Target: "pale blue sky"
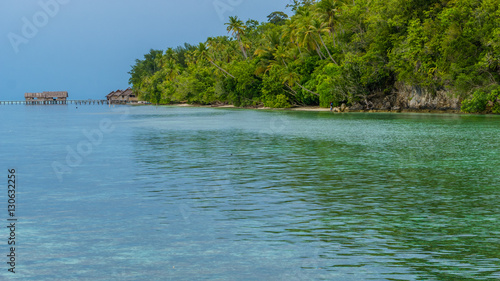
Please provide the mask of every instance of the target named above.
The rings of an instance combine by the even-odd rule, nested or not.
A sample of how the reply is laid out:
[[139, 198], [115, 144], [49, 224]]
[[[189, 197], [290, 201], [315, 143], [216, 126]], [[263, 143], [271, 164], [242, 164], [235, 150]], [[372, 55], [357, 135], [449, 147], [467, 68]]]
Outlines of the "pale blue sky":
[[[128, 88], [128, 83], [130, 66], [151, 49], [164, 49], [181, 45], [185, 42], [195, 44], [211, 36], [228, 35], [224, 23], [230, 15], [237, 15], [245, 21], [250, 18], [260, 21], [267, 21], [267, 15], [274, 11], [284, 11], [288, 0], [143, 0], [0, 0], [0, 100], [22, 100], [25, 92], [54, 91], [64, 90], [69, 92], [71, 99], [102, 98], [111, 91], [121, 88]], [[39, 3], [47, 3], [45, 7]]]

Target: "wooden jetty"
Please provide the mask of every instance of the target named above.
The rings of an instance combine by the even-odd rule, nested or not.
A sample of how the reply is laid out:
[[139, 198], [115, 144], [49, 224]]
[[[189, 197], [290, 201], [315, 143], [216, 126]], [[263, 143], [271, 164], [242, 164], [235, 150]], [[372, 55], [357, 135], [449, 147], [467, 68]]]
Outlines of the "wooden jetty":
[[24, 101], [0, 101], [0, 105], [64, 105], [68, 104], [85, 105], [101, 105], [108, 104], [108, 100], [26, 100]]
[[68, 92], [64, 91], [49, 91], [34, 93], [25, 93], [25, 101], [0, 101], [0, 105], [65, 105], [69, 104], [84, 105], [95, 105], [128, 104], [138, 104], [137, 98], [130, 87], [124, 91], [122, 90], [115, 91], [105, 97], [108, 99], [102, 99], [96, 100], [92, 99], [84, 100], [68, 100]]
[[68, 92], [64, 91], [44, 91], [46, 92], [30, 93], [25, 93], [25, 101], [0, 101], [0, 105], [65, 105], [69, 104], [84, 105], [90, 105], [109, 104], [109, 100], [95, 100], [91, 99], [85, 100], [68, 100]]

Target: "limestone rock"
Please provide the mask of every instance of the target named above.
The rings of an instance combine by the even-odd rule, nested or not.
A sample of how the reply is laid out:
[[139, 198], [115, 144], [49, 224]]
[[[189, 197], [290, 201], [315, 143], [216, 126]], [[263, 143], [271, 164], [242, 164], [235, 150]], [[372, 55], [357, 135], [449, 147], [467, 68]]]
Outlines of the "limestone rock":
[[352, 106], [348, 109], [352, 111], [363, 110], [363, 106], [361, 104], [357, 103]]
[[450, 92], [444, 89], [440, 89], [433, 93], [419, 86], [409, 86], [401, 82], [396, 84], [397, 101], [397, 105], [412, 109], [450, 109], [459, 110], [461, 103], [458, 97], [454, 97]]
[[391, 106], [390, 102], [386, 102], [381, 108], [383, 110], [390, 110]]

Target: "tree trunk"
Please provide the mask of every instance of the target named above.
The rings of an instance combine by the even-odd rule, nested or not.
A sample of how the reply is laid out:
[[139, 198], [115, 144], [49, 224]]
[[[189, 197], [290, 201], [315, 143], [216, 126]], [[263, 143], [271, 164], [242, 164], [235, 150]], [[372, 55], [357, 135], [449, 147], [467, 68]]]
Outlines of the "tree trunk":
[[338, 65], [336, 61], [333, 58], [329, 50], [323, 40], [321, 34], [318, 33], [319, 37], [320, 38], [322, 43], [326, 50], [331, 60], [337, 65]]
[[287, 84], [289, 83], [284, 84], [293, 92], [292, 95], [295, 96], [297, 95], [297, 92], [294, 90], [292, 89], [294, 88], [290, 87], [291, 86]]
[[320, 59], [324, 59], [324, 56], [323, 58], [322, 54], [319, 49], [317, 45], [315, 49], [317, 53], [320, 58]]
[[282, 59], [282, 60], [284, 64], [287, 68], [288, 70], [288, 66], [283, 58]]
[[242, 52], [246, 60], [247, 59], [248, 59], [247, 53], [246, 52], [242, 43], [241, 38], [238, 32], [237, 37], [238, 41]]
[[317, 96], [321, 96], [319, 94], [312, 91], [304, 87], [297, 82], [294, 83], [304, 90]]
[[319, 53], [321, 54], [320, 57], [325, 58], [326, 58], [326, 57], [321, 50], [321, 49], [316, 39], [313, 38], [316, 46], [316, 48], [318, 52]]
[[293, 100], [295, 100], [295, 104], [305, 105], [304, 103], [297, 100], [296, 95], [297, 95], [296, 91], [294, 91], [292, 87], [290, 87], [287, 83], [285, 84], [288, 89], [289, 89], [291, 90], [286, 92], [290, 93], [295, 99]]
[[220, 67], [211, 60], [210, 59], [210, 63], [211, 63], [215, 66], [220, 70], [227, 74], [234, 79], [235, 79], [235, 77], [222, 68]]
[[302, 54], [301, 48], [300, 47], [298, 43], [296, 43], [296, 45], [298, 49], [300, 54]]

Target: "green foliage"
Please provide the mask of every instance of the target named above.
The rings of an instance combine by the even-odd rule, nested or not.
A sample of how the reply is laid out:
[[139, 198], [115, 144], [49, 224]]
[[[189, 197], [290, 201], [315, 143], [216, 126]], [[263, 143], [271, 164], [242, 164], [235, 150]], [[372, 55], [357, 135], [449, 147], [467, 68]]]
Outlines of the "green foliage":
[[253, 106], [286, 107], [294, 105], [319, 105], [328, 108], [331, 101], [335, 105], [360, 103], [369, 106], [375, 97], [382, 98], [393, 93], [396, 83], [422, 87], [432, 92], [445, 89], [464, 99], [463, 110], [467, 112], [499, 111], [497, 103], [493, 102], [495, 90], [500, 84], [500, 0], [361, 0], [357, 1], [337, 0], [293, 0], [288, 6], [294, 14], [290, 17], [282, 12], [271, 13], [266, 24], [251, 19], [244, 22], [237, 17], [230, 17], [226, 25], [229, 36], [212, 37], [195, 46], [189, 44], [164, 51], [152, 50], [132, 66], [129, 81], [139, 98], [156, 103], [169, 103], [186, 102], [204, 104], [231, 103], [237, 106]]
[[471, 97], [463, 101], [461, 109], [463, 112], [470, 113], [474, 113], [489, 112], [493, 113], [498, 114], [500, 113], [500, 89], [498, 87], [490, 92], [479, 90], [475, 91]]
[[474, 113], [483, 112], [486, 110], [486, 106], [488, 101], [487, 97], [487, 93], [479, 90], [475, 92], [471, 98], [467, 99], [462, 102], [461, 110], [464, 112], [469, 113]]
[[331, 102], [333, 103], [333, 106], [339, 106], [341, 102], [347, 99], [346, 91], [343, 89], [342, 84], [343, 79], [342, 76], [342, 67], [339, 66], [332, 63], [329, 64], [317, 70], [314, 75], [314, 79], [318, 86], [317, 88], [320, 95], [319, 100], [321, 107], [329, 107]]
[[[282, 69], [279, 67], [274, 67], [267, 72], [263, 77], [262, 84], [262, 99], [265, 106], [273, 108], [277, 107], [276, 104], [276, 98], [281, 95], [286, 98], [287, 103], [289, 104], [288, 97], [284, 93], [284, 86], [282, 80], [281, 81]], [[283, 100], [283, 97], [279, 99]], [[283, 107], [288, 107], [287, 105]]]
[[489, 102], [489, 106], [491, 107], [491, 112], [496, 114], [500, 114], [500, 90], [493, 90], [488, 96], [487, 98]]
[[283, 12], [279, 11], [276, 11], [267, 16], [269, 22], [276, 25], [281, 25], [285, 24], [287, 19], [288, 19], [288, 15]]
[[275, 108], [290, 108], [291, 106], [286, 95], [282, 94], [278, 94], [280, 95], [270, 97], [270, 99], [266, 100], [264, 104], [266, 107]]
[[291, 8], [292, 11], [296, 11], [302, 7], [306, 6], [310, 6], [313, 5], [315, 0], [292, 0], [293, 3], [289, 4], [287, 4], [286, 8]]

